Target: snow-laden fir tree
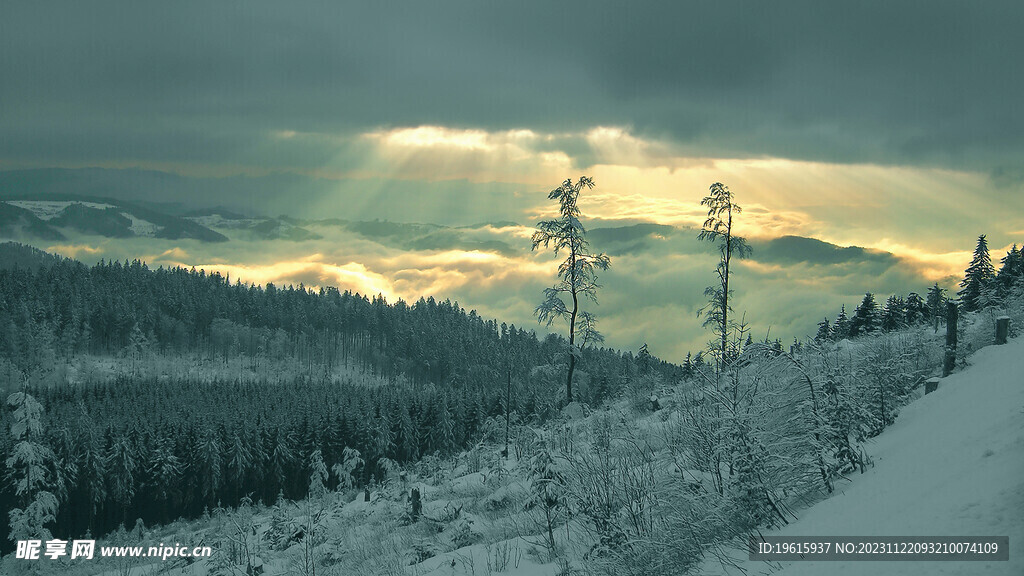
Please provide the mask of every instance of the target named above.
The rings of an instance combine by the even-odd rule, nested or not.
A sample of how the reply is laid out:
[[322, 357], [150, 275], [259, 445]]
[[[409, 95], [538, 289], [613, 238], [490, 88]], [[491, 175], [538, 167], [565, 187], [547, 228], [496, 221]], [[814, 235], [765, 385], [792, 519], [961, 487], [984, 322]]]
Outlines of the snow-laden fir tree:
[[528, 506], [539, 507], [544, 515], [543, 527], [546, 532], [549, 551], [555, 551], [554, 528], [558, 522], [562, 511], [566, 505], [565, 484], [565, 477], [556, 465], [549, 450], [544, 446], [533, 458], [530, 464], [529, 476], [531, 481], [531, 491]]
[[418, 440], [414, 424], [407, 405], [397, 403], [394, 407], [396, 412], [395, 419], [398, 425], [395, 442], [399, 460], [413, 462], [417, 460], [419, 456], [419, 451]]
[[996, 279], [1000, 299], [1004, 299], [1014, 287], [1019, 284], [1024, 276], [1024, 256], [1015, 243], [1011, 249], [1000, 261], [1001, 265], [998, 273]]
[[293, 441], [286, 430], [279, 427], [273, 432], [273, 446], [268, 455], [266, 474], [267, 481], [275, 482], [282, 495], [286, 485], [287, 473], [292, 467], [292, 463], [296, 461], [295, 453], [292, 447]]
[[863, 473], [865, 464], [862, 446], [871, 431], [877, 429], [877, 419], [864, 400], [869, 394], [867, 381], [852, 374], [841, 367], [841, 361], [826, 353], [822, 353], [822, 368], [824, 372], [822, 412], [824, 439], [830, 451], [829, 470], [830, 474], [843, 473], [858, 469]]
[[222, 450], [217, 433], [212, 430], [207, 430], [198, 444], [195, 455], [193, 468], [197, 476], [201, 493], [207, 506], [216, 506], [217, 498], [222, 482]]
[[902, 298], [895, 295], [888, 298], [883, 308], [881, 316], [880, 325], [881, 329], [886, 332], [897, 330], [905, 326], [906, 311], [904, 302]]
[[945, 290], [939, 286], [937, 282], [929, 289], [927, 296], [927, 309], [935, 330], [937, 332], [941, 322], [944, 321], [945, 315], [946, 301]]
[[121, 518], [122, 524], [126, 517], [128, 508], [135, 496], [137, 487], [136, 481], [137, 471], [140, 467], [137, 451], [127, 435], [122, 435], [112, 440], [106, 459], [107, 463], [106, 469], [108, 481], [107, 486], [113, 502], [117, 504], [121, 512]]
[[648, 350], [646, 341], [640, 348], [636, 357], [636, 363], [639, 375], [647, 375], [651, 369], [652, 357]]
[[995, 275], [995, 270], [989, 252], [986, 235], [982, 234], [978, 238], [977, 244], [970, 264], [965, 271], [965, 276], [960, 284], [961, 290], [957, 293], [960, 299], [963, 311], [968, 312], [980, 309], [983, 292], [988, 288]]
[[77, 484], [80, 472], [78, 455], [79, 451], [79, 440], [68, 427], [61, 427], [49, 436], [49, 441], [54, 457], [52, 469], [53, 475], [53, 486], [52, 490], [59, 502], [67, 502], [69, 497], [69, 491]]
[[247, 474], [253, 463], [253, 455], [248, 444], [241, 433], [235, 432], [232, 436], [232, 440], [228, 445], [225, 468], [227, 484], [234, 487], [234, 496], [236, 500], [240, 495], [238, 492], [238, 487], [243, 485]]
[[833, 330], [833, 338], [837, 340], [841, 340], [851, 336], [851, 322], [845, 310], [845, 304], [841, 306], [841, 312], [837, 315]]
[[817, 343], [827, 342], [833, 338], [833, 328], [826, 316], [822, 322], [818, 322], [818, 330], [813, 340]]
[[332, 469], [338, 480], [338, 490], [345, 490], [355, 488], [357, 484], [357, 477], [356, 470], [365, 463], [359, 451], [346, 446], [343, 450], [341, 462], [334, 465]]
[[867, 292], [861, 303], [856, 309], [853, 317], [850, 323], [850, 337], [857, 336], [867, 333], [873, 332], [878, 329], [880, 321], [878, 307], [871, 292]]
[[308, 494], [310, 498], [319, 499], [324, 497], [327, 493], [328, 474], [327, 467], [323, 459], [321, 450], [317, 449], [310, 455], [310, 466], [311, 474]]
[[691, 352], [687, 352], [687, 354], [682, 365], [682, 378], [685, 380], [689, 380], [693, 376], [694, 372], [694, 366], [692, 360]]
[[42, 422], [43, 406], [26, 392], [16, 392], [7, 397], [7, 404], [13, 413], [10, 432], [14, 445], [11, 455], [5, 462], [9, 476], [13, 483], [15, 496], [21, 501], [22, 508], [12, 508], [9, 512], [9, 538], [13, 541], [35, 539], [46, 541], [53, 537], [46, 526], [55, 520], [58, 508], [58, 500], [54, 492], [52, 469], [55, 457], [50, 448], [43, 443]]
[[917, 292], [911, 292], [908, 296], [904, 303], [905, 319], [905, 323], [912, 326], [918, 324], [927, 319], [928, 309], [924, 300]]
[[446, 394], [439, 394], [435, 410], [437, 419], [431, 433], [431, 438], [433, 450], [439, 452], [442, 456], [446, 456], [452, 452], [456, 446], [455, 429], [456, 424], [449, 408], [448, 398]]
[[83, 501], [88, 503], [87, 514], [89, 519], [88, 528], [93, 529], [93, 521], [103, 503], [107, 497], [107, 489], [105, 479], [107, 462], [104, 458], [102, 436], [83, 405], [82, 410], [82, 420], [84, 429], [82, 434], [81, 451], [79, 459], [79, 488], [84, 497]]
[[[580, 220], [580, 211], [577, 204], [580, 193], [585, 189], [592, 189], [595, 185], [591, 178], [582, 175], [575, 183], [570, 178], [549, 193], [548, 198], [559, 202], [559, 218], [540, 222], [532, 236], [532, 249], [552, 247], [556, 256], [562, 251], [567, 256], [558, 269], [559, 282], [544, 291], [544, 301], [534, 310], [539, 321], [549, 326], [555, 319], [564, 320], [568, 323], [568, 369], [566, 381], [566, 404], [573, 401], [573, 376], [577, 360], [589, 340], [596, 340], [599, 336], [595, 328], [596, 323], [592, 315], [584, 312], [581, 317], [580, 300], [584, 297], [597, 304], [597, 270], [607, 270], [610, 265], [610, 258], [602, 253], [592, 253], [586, 237], [586, 231]], [[566, 298], [570, 301], [567, 307]]]
[[179, 458], [175, 455], [172, 442], [165, 438], [151, 451], [147, 469], [151, 493], [156, 498], [161, 516], [160, 520], [165, 522], [177, 516], [172, 516], [171, 503], [177, 492], [178, 481], [184, 470], [183, 466]]

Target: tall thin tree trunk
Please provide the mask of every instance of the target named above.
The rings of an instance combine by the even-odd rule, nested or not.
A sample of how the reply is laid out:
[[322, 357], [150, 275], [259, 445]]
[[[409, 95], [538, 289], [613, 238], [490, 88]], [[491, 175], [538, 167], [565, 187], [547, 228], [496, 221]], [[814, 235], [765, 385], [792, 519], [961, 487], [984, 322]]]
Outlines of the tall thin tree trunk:
[[726, 251], [724, 265], [722, 304], [721, 364], [723, 369], [726, 361], [727, 341], [728, 337], [729, 285], [731, 255], [732, 249], [731, 234], [732, 214], [730, 205], [728, 212], [728, 221], [726, 231]]
[[574, 351], [575, 335], [575, 326], [578, 310], [577, 278], [575, 273], [576, 257], [576, 248], [573, 244], [571, 255], [571, 290], [573, 305], [570, 318], [569, 339], [569, 363], [566, 387], [566, 401], [567, 405], [573, 402], [572, 389], [572, 382], [576, 359]]
[[507, 387], [505, 411], [506, 420], [505, 433], [505, 441], [503, 454], [506, 459], [509, 455], [510, 416], [511, 386], [511, 367], [509, 367], [507, 374]]

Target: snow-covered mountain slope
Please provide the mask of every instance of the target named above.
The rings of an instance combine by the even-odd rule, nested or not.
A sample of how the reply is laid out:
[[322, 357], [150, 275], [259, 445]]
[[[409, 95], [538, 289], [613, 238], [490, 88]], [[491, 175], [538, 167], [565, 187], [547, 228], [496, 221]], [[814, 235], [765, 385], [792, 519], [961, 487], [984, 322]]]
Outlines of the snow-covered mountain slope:
[[1024, 338], [1016, 338], [1006, 345], [985, 347], [970, 358], [971, 367], [942, 380], [937, 390], [904, 408], [895, 424], [869, 446], [875, 465], [862, 475], [854, 474], [848, 483], [838, 482], [835, 495], [799, 513], [800, 519], [783, 529], [765, 535], [794, 536], [1010, 536], [1009, 562], [811, 561], [784, 563], [780, 570], [761, 562], [747, 562], [743, 567], [755, 574], [772, 573], [788, 576], [819, 575], [946, 575], [976, 574], [1024, 576]]
[[27, 210], [32, 213], [41, 220], [47, 221], [59, 216], [66, 208], [74, 204], [80, 205], [97, 210], [104, 210], [116, 207], [110, 204], [92, 202], [64, 201], [25, 200], [11, 200], [6, 203]]
[[153, 209], [100, 199], [86, 200], [59, 197], [50, 199], [17, 198], [0, 200], [0, 237], [19, 239], [24, 236], [29, 238], [62, 239], [69, 230], [111, 238], [145, 237], [174, 239], [189, 238], [207, 242], [219, 242], [228, 240], [224, 236], [192, 220], [163, 213]]

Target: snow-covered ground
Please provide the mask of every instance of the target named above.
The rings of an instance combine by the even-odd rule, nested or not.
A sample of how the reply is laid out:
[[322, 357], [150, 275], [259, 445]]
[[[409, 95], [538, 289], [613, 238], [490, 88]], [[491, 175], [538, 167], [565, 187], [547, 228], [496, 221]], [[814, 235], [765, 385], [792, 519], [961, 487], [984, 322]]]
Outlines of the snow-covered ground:
[[[781, 530], [763, 533], [781, 536], [1009, 536], [1010, 560], [1001, 562], [858, 562], [810, 561], [783, 563], [750, 562], [744, 550], [732, 550], [736, 566], [726, 567], [711, 557], [694, 574], [862, 575], [1024, 575], [1024, 361], [1024, 338], [1015, 338], [1004, 346], [986, 346], [969, 358], [970, 366], [940, 382], [938, 390], [903, 407], [897, 421], [867, 446], [874, 464], [865, 471], [837, 481], [834, 495], [795, 513], [799, 518]], [[530, 491], [527, 461], [499, 460], [494, 445], [460, 455], [455, 462], [424, 462], [399, 477], [397, 470], [384, 487], [378, 486], [367, 503], [351, 490], [327, 496], [317, 552], [325, 561], [318, 574], [334, 574], [543, 576], [581, 573], [586, 547], [573, 543], [563, 535], [570, 531], [577, 538], [585, 532], [578, 518], [555, 532], [559, 556], [553, 558], [545, 550], [544, 535], [534, 511], [524, 510]], [[181, 521], [153, 530], [135, 542], [148, 546], [163, 542], [199, 542], [222, 545], [242, 524], [246, 542], [262, 560], [265, 575], [302, 573], [302, 542], [291, 540], [278, 547], [270, 535], [277, 514], [291, 530], [306, 525], [309, 509], [305, 501], [273, 508], [261, 507], [217, 513], [205, 520]], [[222, 573], [244, 574], [244, 565], [225, 563], [222, 556], [188, 565], [170, 562], [135, 567], [131, 575], [201, 576]], [[655, 429], [662, 413], [629, 414], [619, 411], [622, 422], [637, 430]], [[109, 561], [67, 565], [73, 575], [122, 574]], [[423, 520], [410, 522], [408, 496], [414, 486], [422, 492]], [[571, 420], [578, 426], [602, 413], [578, 415]]]
[[975, 574], [1024, 576], [1024, 356], [1024, 338], [1018, 338], [1003, 346], [988, 346], [971, 357], [971, 367], [942, 380], [937, 390], [904, 408], [895, 424], [880, 435], [869, 449], [876, 465], [862, 475], [852, 475], [849, 482], [838, 482], [835, 495], [801, 512], [799, 521], [767, 535], [796, 536], [1010, 536], [1009, 562], [803, 561], [774, 566], [759, 562], [740, 562], [749, 574], [814, 575], [960, 575]]
[[187, 217], [187, 219], [206, 227], [211, 228], [229, 229], [246, 228], [250, 227], [263, 221], [262, 219], [247, 219], [227, 218], [218, 213], [208, 215]]
[[80, 204], [86, 207], [101, 210], [115, 207], [111, 205], [100, 203], [80, 201], [46, 201], [12, 200], [5, 203], [30, 211], [37, 217], [44, 221], [52, 219], [59, 216], [64, 209], [73, 204]]
[[162, 227], [145, 220], [137, 217], [127, 212], [120, 212], [121, 216], [127, 218], [132, 222], [129, 228], [135, 236], [155, 237], [158, 232], [162, 230]]
[[[102, 210], [116, 208], [111, 204], [81, 201], [47, 201], [25, 200], [13, 200], [6, 203], [29, 211], [41, 220], [48, 221], [60, 216], [63, 211], [70, 206], [77, 204], [93, 209]], [[119, 214], [131, 221], [130, 231], [137, 236], [154, 237], [163, 228], [128, 212], [123, 211]]]

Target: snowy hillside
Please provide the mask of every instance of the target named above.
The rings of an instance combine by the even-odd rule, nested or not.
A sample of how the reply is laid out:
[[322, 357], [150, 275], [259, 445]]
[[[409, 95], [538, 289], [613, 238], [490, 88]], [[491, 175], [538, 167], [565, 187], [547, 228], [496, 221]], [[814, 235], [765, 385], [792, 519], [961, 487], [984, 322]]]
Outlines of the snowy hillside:
[[40, 219], [46, 221], [57, 217], [67, 208], [72, 205], [79, 205], [96, 210], [103, 210], [115, 208], [115, 206], [108, 204], [92, 202], [76, 201], [54, 201], [32, 200], [13, 200], [6, 203], [27, 210]]
[[800, 513], [800, 519], [783, 529], [765, 535], [794, 536], [1010, 536], [1010, 561], [1002, 562], [793, 562], [777, 571], [763, 563], [740, 563], [751, 573], [775, 573], [788, 576], [825, 574], [844, 575], [899, 575], [980, 574], [1018, 576], [1024, 573], [1024, 415], [1024, 339], [1018, 337], [1004, 346], [988, 346], [971, 357], [971, 368], [942, 380], [937, 391], [922, 398], [905, 408], [896, 423], [869, 446], [876, 465], [863, 475], [851, 474], [849, 482], [838, 484], [836, 495]]

